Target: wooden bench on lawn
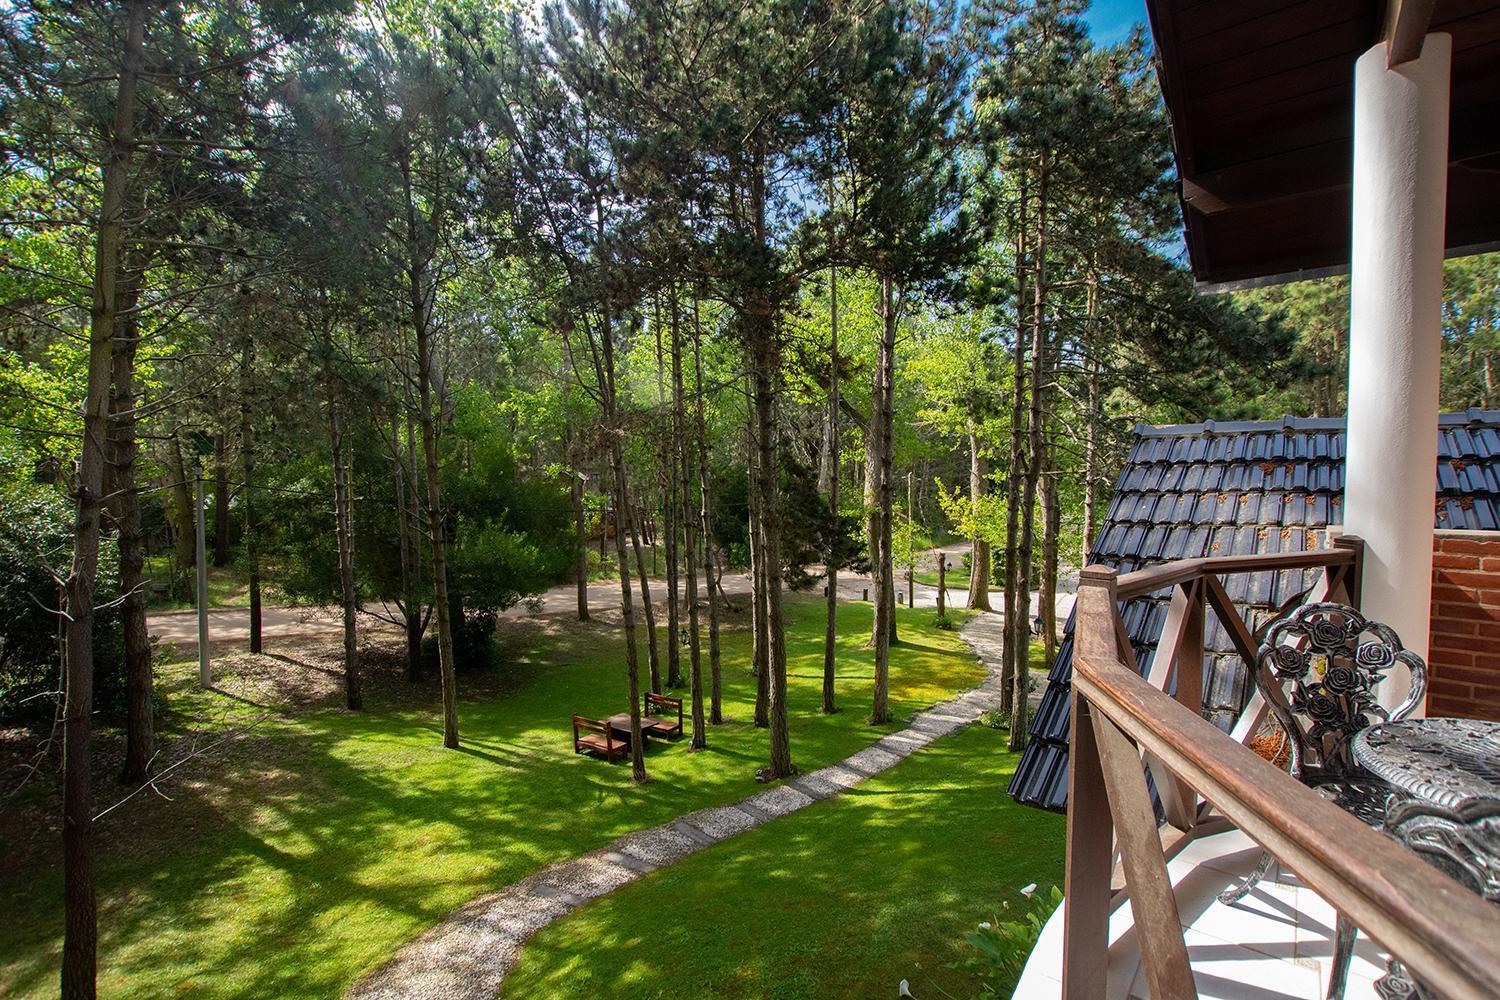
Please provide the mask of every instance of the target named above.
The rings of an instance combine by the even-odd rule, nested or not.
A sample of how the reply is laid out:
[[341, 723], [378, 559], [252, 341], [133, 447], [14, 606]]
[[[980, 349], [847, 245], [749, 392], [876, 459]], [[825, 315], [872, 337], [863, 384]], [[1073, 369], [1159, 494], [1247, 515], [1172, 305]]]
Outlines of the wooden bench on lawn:
[[[668, 739], [679, 738], [683, 732], [683, 700], [679, 698], [672, 698], [647, 692], [643, 697], [643, 716], [641, 720], [641, 729], [643, 734]], [[670, 715], [675, 711], [676, 717], [674, 722]]]
[[572, 718], [573, 737], [575, 753], [591, 752], [602, 754], [609, 763], [628, 755], [630, 751], [629, 741], [617, 739], [608, 723], [574, 714]]

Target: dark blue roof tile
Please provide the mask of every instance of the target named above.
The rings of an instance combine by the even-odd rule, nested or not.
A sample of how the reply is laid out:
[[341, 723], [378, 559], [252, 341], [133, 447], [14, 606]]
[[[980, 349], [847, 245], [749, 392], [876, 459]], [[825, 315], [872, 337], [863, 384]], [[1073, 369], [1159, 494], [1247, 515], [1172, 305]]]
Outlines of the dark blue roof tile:
[[[1324, 527], [1342, 522], [1344, 436], [1335, 421], [1289, 418], [1277, 421], [1139, 429], [1095, 545], [1094, 559], [1125, 573], [1160, 561], [1267, 551], [1295, 551], [1321, 545]], [[1500, 530], [1500, 412], [1472, 411], [1440, 417], [1435, 524], [1442, 528]], [[1070, 618], [1033, 725], [1033, 737], [1010, 786], [1017, 800], [1060, 810], [1066, 803], [1068, 708], [1073, 646]], [[1204, 715], [1221, 726], [1231, 725], [1249, 690], [1249, 676], [1226, 632], [1210, 614], [1205, 634]], [[1317, 571], [1292, 570], [1226, 578], [1226, 586], [1243, 615], [1257, 625], [1320, 578]], [[1165, 593], [1129, 602], [1122, 610], [1140, 669], [1148, 672], [1166, 610]]]

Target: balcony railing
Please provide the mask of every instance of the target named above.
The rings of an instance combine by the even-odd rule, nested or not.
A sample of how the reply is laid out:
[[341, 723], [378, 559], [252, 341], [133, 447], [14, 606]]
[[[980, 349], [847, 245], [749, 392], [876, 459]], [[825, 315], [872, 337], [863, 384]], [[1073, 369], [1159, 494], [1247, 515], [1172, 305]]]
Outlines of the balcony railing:
[[[1234, 826], [1258, 843], [1440, 995], [1458, 1000], [1500, 997], [1500, 942], [1495, 909], [1473, 893], [1242, 745], [1257, 732], [1267, 709], [1257, 692], [1232, 734], [1226, 734], [1200, 716], [1205, 616], [1217, 616], [1249, 670], [1255, 669], [1256, 633], [1242, 620], [1221, 579], [1234, 574], [1322, 568], [1324, 576], [1306, 598], [1358, 604], [1362, 544], [1346, 536], [1328, 550], [1181, 561], [1123, 575], [1095, 566], [1082, 571], [1077, 600], [1072, 706], [1062, 992], [1066, 1000], [1095, 1000], [1105, 995], [1109, 913], [1129, 900], [1147, 986], [1154, 1000], [1197, 997], [1167, 861], [1197, 836]], [[1120, 613], [1119, 601], [1169, 590], [1173, 595], [1149, 677], [1141, 677]], [[1168, 822], [1159, 827], [1146, 776], [1149, 771]]]

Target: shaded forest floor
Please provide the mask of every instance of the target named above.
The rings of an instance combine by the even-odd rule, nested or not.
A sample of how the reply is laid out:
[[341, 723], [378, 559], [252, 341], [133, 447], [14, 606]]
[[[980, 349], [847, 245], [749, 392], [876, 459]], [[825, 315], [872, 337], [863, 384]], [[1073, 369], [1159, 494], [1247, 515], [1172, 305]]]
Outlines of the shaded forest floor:
[[[547, 865], [697, 808], [734, 801], [756, 790], [752, 775], [766, 760], [766, 733], [749, 725], [754, 691], [743, 627], [725, 633], [725, 726], [711, 730], [709, 751], [689, 755], [686, 741], [651, 748], [648, 786], [631, 786], [626, 764], [609, 765], [571, 753], [569, 714], [605, 715], [625, 708], [622, 642], [607, 619], [583, 625], [562, 615], [502, 620], [494, 668], [460, 673], [462, 751], [441, 749], [437, 681], [406, 684], [397, 636], [371, 635], [365, 713], [344, 711], [335, 638], [276, 643], [271, 655], [216, 657], [216, 688], [198, 691], [192, 662], [170, 664], [161, 671], [165, 705], [157, 769], [185, 760], [164, 778], [103, 816], [98, 827], [101, 948], [100, 993], [111, 998], [186, 993], [197, 996], [282, 997], [333, 996], [463, 901]], [[790, 597], [788, 645], [793, 755], [804, 770], [840, 759], [898, 727], [913, 711], [978, 682], [984, 674], [955, 633], [930, 626], [931, 612], [900, 610], [903, 642], [892, 651], [893, 724], [874, 728], [865, 722], [870, 692], [869, 605], [842, 605], [839, 694], [844, 710], [830, 717], [816, 712], [821, 676], [822, 603]], [[0, 890], [10, 909], [0, 936], [0, 995], [53, 996], [61, 930], [57, 771], [50, 762], [0, 808]], [[120, 736], [106, 729], [99, 738], [96, 797], [101, 811], [125, 796], [112, 779], [120, 761]], [[40, 734], [12, 731], [0, 737], [6, 789], [13, 788], [38, 745]]]

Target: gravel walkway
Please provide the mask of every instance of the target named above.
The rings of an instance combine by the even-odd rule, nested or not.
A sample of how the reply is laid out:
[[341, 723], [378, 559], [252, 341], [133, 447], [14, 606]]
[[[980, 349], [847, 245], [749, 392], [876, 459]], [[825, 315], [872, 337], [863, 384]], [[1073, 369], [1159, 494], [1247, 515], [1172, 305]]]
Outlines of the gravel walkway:
[[915, 714], [908, 728], [889, 735], [839, 763], [786, 780], [732, 805], [703, 809], [654, 828], [631, 833], [594, 852], [551, 865], [525, 879], [477, 899], [450, 913], [441, 923], [404, 946], [390, 961], [355, 985], [346, 996], [352, 1000], [491, 1000], [516, 962], [526, 939], [544, 926], [619, 887], [698, 850], [835, 795], [888, 768], [937, 739], [963, 727], [1000, 703], [1001, 615], [977, 613], [959, 632], [990, 673], [981, 685]]

